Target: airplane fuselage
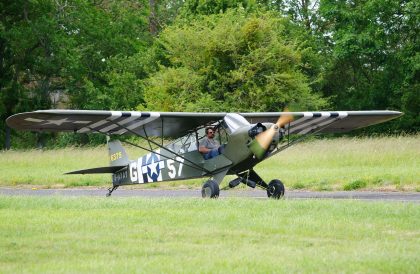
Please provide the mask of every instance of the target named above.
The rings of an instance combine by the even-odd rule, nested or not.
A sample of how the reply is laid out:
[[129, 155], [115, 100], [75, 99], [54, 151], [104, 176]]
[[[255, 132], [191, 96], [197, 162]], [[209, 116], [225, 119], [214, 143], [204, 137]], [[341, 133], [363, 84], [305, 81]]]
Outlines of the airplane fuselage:
[[[207, 160], [204, 159], [201, 153], [196, 150], [185, 152], [180, 151], [177, 153], [165, 148], [161, 148], [138, 158], [137, 160], [132, 161], [124, 168], [116, 172], [112, 176], [113, 184], [117, 185], [140, 184], [167, 181], [182, 180], [210, 176], [223, 172], [226, 174], [236, 174], [244, 171], [250, 169], [261, 161], [255, 158], [248, 146], [253, 139], [248, 132], [256, 125], [250, 125], [239, 129], [229, 136], [229, 141], [224, 147], [222, 154]], [[113, 160], [118, 160], [118, 152], [115, 152], [115, 158], [111, 157], [111, 165]], [[278, 144], [278, 135], [273, 143]], [[268, 123], [263, 126], [268, 127], [273, 124]]]

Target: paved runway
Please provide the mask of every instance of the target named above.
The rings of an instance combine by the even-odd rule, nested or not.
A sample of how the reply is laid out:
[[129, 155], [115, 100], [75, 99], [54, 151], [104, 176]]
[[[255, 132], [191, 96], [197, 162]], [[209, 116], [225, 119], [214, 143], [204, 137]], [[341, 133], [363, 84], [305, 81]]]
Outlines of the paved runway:
[[[346, 199], [392, 201], [399, 201], [420, 203], [420, 192], [381, 192], [359, 191], [318, 192], [302, 191], [286, 191], [285, 198], [288, 199]], [[22, 189], [1, 187], [0, 190], [0, 195], [15, 196], [23, 195], [26, 196], [105, 196], [107, 190], [103, 188], [94, 189], [90, 188], [80, 189]], [[198, 198], [201, 197], [201, 190], [171, 190], [149, 189], [128, 189], [120, 188], [113, 192], [112, 197], [164, 197], [171, 198], [194, 197]], [[233, 197], [267, 198], [266, 191], [258, 189], [252, 189], [246, 190], [241, 189], [237, 190], [231, 190], [221, 191], [220, 198]]]

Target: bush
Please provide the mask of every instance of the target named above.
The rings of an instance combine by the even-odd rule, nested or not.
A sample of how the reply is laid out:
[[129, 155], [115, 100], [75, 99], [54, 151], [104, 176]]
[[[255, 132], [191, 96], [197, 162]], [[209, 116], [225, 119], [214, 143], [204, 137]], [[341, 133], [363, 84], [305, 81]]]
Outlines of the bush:
[[359, 180], [357, 180], [352, 182], [348, 184], [347, 183], [344, 187], [344, 190], [347, 191], [363, 188], [364, 188], [368, 185], [367, 184], [365, 181]]

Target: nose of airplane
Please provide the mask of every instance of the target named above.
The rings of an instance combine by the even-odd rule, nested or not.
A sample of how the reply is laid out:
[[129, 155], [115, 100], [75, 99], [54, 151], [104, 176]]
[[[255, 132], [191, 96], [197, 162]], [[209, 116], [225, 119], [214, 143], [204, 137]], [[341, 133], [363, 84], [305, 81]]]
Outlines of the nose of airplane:
[[250, 142], [249, 147], [250, 149], [259, 160], [263, 159], [275, 136], [279, 133], [279, 129], [289, 123], [293, 121], [293, 115], [287, 112], [285, 112], [279, 117], [278, 121], [265, 131], [262, 132], [255, 137], [255, 139]]

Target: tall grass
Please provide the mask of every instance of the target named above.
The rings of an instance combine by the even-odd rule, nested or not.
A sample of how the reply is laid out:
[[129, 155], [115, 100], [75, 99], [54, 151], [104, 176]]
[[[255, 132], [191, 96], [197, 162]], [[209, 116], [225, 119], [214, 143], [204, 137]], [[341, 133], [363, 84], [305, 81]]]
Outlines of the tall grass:
[[[289, 189], [337, 190], [366, 189], [399, 190], [415, 190], [420, 191], [420, 136], [411, 136], [368, 138], [346, 138], [313, 140], [298, 144], [259, 164], [255, 169], [266, 181], [279, 177]], [[109, 175], [63, 175], [63, 173], [75, 170], [108, 165], [108, 156], [106, 146], [94, 148], [72, 148], [52, 150], [4, 151], [0, 153], [0, 185], [9, 186], [71, 187], [78, 186], [108, 186], [111, 180]], [[141, 187], [199, 187], [204, 180], [192, 180], [187, 181], [152, 184], [148, 184]], [[127, 147], [128, 153], [133, 159], [145, 153], [139, 149]], [[229, 175], [223, 182], [223, 186], [234, 177]]]

